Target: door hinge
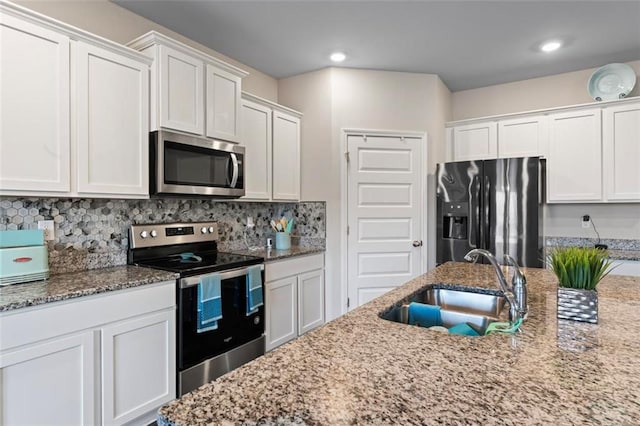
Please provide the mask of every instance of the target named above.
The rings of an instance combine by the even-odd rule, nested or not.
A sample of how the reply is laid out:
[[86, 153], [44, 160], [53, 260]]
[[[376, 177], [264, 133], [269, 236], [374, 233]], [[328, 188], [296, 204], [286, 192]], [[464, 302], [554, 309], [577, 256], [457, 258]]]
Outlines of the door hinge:
[[348, 164], [350, 161], [350, 154], [348, 151], [344, 153], [345, 157], [345, 158]]
[[350, 232], [350, 228], [348, 225], [346, 230], [347, 236], [348, 236]]
[[350, 300], [351, 299], [347, 298], [347, 307], [350, 307]]

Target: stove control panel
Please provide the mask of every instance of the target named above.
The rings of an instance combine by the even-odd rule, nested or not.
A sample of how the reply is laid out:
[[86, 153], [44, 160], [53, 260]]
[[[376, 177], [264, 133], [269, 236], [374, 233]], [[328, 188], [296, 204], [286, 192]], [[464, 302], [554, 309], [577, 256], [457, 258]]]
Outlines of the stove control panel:
[[130, 228], [130, 248], [139, 248], [199, 242], [218, 241], [218, 230], [217, 223], [213, 222], [195, 222], [193, 223], [187, 223], [132, 225]]

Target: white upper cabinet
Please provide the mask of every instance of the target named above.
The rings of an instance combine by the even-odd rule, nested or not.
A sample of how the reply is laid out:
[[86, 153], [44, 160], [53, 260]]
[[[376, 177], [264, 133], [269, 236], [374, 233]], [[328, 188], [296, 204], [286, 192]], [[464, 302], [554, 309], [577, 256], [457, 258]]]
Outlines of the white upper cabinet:
[[273, 199], [284, 201], [296, 201], [300, 199], [300, 118], [280, 111], [274, 111], [273, 116]]
[[548, 139], [548, 124], [547, 117], [543, 115], [519, 118], [507, 119], [498, 121], [498, 158], [510, 158], [540, 156], [545, 156], [546, 154]]
[[300, 197], [300, 129], [302, 114], [296, 111], [244, 92], [242, 101], [241, 116], [241, 129], [240, 133], [242, 144], [246, 146], [245, 169], [245, 189], [246, 195], [241, 199], [252, 200], [281, 201], [298, 201]]
[[241, 92], [241, 77], [237, 75], [207, 63], [206, 72], [206, 136], [217, 139], [221, 139], [233, 142], [240, 142], [240, 114]]
[[593, 108], [552, 114], [549, 115], [550, 137], [547, 170], [548, 202], [564, 201], [600, 201], [602, 197], [602, 163], [601, 140], [601, 108]]
[[0, 193], [44, 191], [65, 193], [71, 191], [70, 176], [70, 56], [68, 36], [7, 14], [0, 8], [0, 152]]
[[608, 107], [603, 110], [603, 139], [605, 198], [611, 201], [640, 201], [640, 102], [625, 105]]
[[68, 197], [79, 196], [137, 198], [148, 198], [148, 148], [149, 58], [135, 51], [34, 13], [11, 3], [0, 3], [0, 38], [2, 58], [0, 62], [0, 149], [0, 194], [18, 196], [43, 196]]
[[240, 129], [241, 81], [249, 73], [157, 32], [152, 31], [128, 43], [128, 46], [140, 51], [154, 60], [151, 69], [151, 111], [150, 130], [165, 128], [232, 142], [242, 142], [239, 137]]
[[144, 63], [83, 42], [78, 42], [76, 46], [77, 76], [77, 145], [78, 194], [111, 194], [148, 196], [148, 190], [148, 66]]
[[272, 174], [272, 165], [271, 161], [272, 151], [272, 111], [269, 107], [247, 100], [243, 98], [241, 110], [241, 141], [246, 148], [245, 161], [245, 198], [257, 200], [270, 200], [271, 196]]
[[168, 46], [161, 45], [157, 47], [158, 63], [154, 64], [158, 72], [159, 96], [159, 103], [152, 106], [152, 113], [160, 117], [159, 124], [151, 130], [156, 130], [161, 127], [200, 135], [204, 134], [204, 62]]
[[453, 127], [452, 138], [452, 147], [453, 161], [466, 161], [497, 158], [497, 127], [495, 122], [482, 122], [473, 124], [459, 126]]

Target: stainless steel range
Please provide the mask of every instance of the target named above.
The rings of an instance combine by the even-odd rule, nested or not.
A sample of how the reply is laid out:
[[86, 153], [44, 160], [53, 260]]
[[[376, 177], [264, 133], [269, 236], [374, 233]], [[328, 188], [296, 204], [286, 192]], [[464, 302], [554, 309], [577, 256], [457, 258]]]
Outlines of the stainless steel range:
[[[180, 275], [176, 282], [177, 318], [177, 393], [179, 397], [265, 353], [264, 320], [264, 304], [251, 312], [246, 311], [248, 270], [254, 265], [261, 265], [262, 291], [264, 295], [264, 258], [221, 252], [217, 251], [218, 230], [215, 222], [165, 224], [133, 225], [130, 229], [128, 259], [129, 264], [175, 272]], [[202, 281], [210, 278], [214, 273], [220, 279], [222, 318], [218, 321], [216, 330], [198, 331], [198, 287]]]

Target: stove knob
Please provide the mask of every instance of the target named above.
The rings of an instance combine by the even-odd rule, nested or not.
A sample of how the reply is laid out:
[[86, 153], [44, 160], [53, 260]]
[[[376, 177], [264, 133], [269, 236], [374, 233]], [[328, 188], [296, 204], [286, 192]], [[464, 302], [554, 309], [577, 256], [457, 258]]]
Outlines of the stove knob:
[[143, 239], [148, 237], [148, 233], [147, 231], [143, 231], [140, 233], [140, 237], [143, 238]]
[[202, 227], [201, 229], [201, 233], [203, 234], [206, 234], [208, 232], [206, 227]]
[[214, 226], [213, 228], [212, 226], [208, 228], [208, 232], [211, 233], [215, 232], [214, 231]]
[[156, 235], [158, 235], [156, 230], [152, 230], [150, 233], [151, 237], [154, 238], [158, 236]]

